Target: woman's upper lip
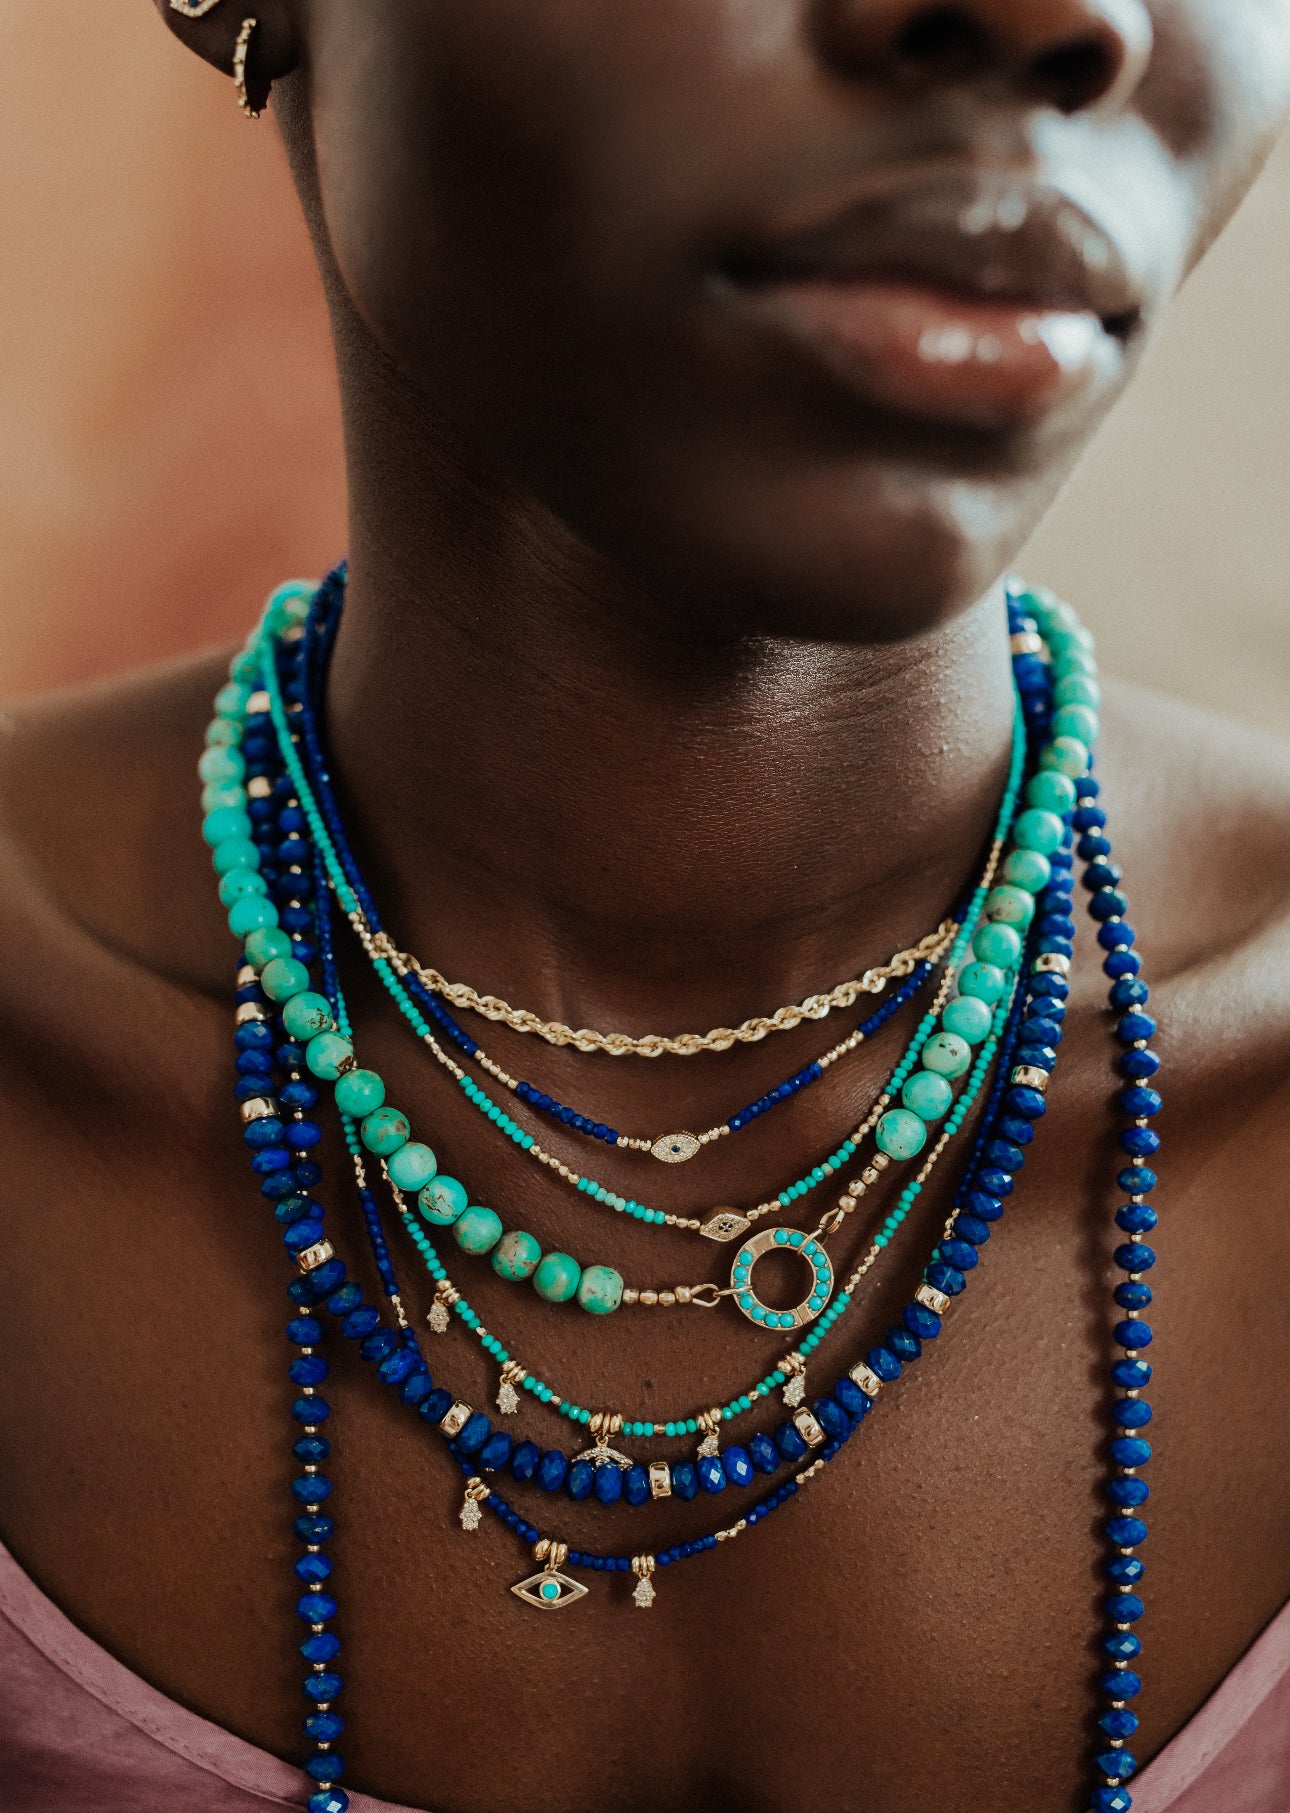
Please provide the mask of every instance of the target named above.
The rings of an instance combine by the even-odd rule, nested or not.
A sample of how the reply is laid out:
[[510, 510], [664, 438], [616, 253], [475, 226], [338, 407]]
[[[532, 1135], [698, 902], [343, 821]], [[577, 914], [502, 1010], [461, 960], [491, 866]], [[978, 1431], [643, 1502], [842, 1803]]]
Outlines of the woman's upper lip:
[[976, 171], [912, 173], [870, 188], [826, 218], [742, 246], [721, 263], [721, 277], [744, 287], [762, 287], [786, 280], [892, 278], [923, 281], [937, 289], [1038, 307], [1092, 312], [1116, 332], [1128, 332], [1141, 312], [1144, 293], [1127, 254], [1110, 230], [1056, 183], [1036, 177]]

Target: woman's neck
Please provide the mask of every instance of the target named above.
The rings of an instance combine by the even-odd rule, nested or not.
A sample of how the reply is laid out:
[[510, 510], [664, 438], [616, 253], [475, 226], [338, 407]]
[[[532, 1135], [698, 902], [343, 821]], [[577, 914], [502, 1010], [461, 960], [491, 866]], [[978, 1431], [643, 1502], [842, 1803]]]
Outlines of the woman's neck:
[[988, 843], [1007, 764], [1013, 704], [1002, 600], [996, 594], [918, 643], [878, 646], [709, 635], [678, 620], [668, 601], [631, 588], [542, 513], [448, 471], [428, 481], [422, 464], [416, 493], [360, 475], [354, 489], [350, 587], [328, 688], [329, 733], [338, 783], [388, 927], [425, 962], [553, 1017], [635, 1031], [674, 1029], [683, 995], [686, 1022], [720, 1023], [826, 987], [930, 931], [957, 897]]

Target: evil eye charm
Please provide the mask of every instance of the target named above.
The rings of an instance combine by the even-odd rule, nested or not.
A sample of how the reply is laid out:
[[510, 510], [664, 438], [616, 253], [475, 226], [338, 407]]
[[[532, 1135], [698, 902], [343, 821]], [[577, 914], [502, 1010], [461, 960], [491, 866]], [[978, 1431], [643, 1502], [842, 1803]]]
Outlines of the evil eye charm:
[[542, 1610], [564, 1609], [588, 1594], [588, 1587], [549, 1566], [542, 1571], [511, 1587], [511, 1591], [527, 1604]]
[[650, 1148], [653, 1157], [663, 1163], [676, 1164], [686, 1162], [700, 1150], [700, 1142], [696, 1136], [689, 1132], [681, 1132], [663, 1136]]
[[[831, 1298], [834, 1281], [833, 1269], [827, 1254], [818, 1240], [798, 1230], [777, 1228], [761, 1232], [743, 1244], [734, 1257], [731, 1276], [731, 1289], [736, 1305], [748, 1319], [768, 1329], [789, 1330], [808, 1325], [820, 1315]], [[810, 1289], [801, 1302], [792, 1310], [777, 1310], [763, 1303], [753, 1289], [752, 1278], [757, 1261], [776, 1249], [797, 1254], [810, 1269]]]

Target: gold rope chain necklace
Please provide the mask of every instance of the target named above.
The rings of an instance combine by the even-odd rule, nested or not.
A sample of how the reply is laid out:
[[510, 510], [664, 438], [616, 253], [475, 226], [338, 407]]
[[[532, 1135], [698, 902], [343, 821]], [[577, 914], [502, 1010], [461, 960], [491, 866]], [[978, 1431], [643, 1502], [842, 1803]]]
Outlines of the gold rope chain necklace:
[[760, 1042], [770, 1034], [792, 1030], [807, 1020], [822, 1020], [835, 1010], [851, 1007], [862, 994], [880, 995], [890, 981], [909, 977], [921, 962], [937, 962], [958, 931], [957, 922], [947, 918], [936, 930], [883, 965], [864, 971], [864, 975], [766, 1016], [749, 1017], [738, 1028], [717, 1027], [704, 1034], [630, 1036], [587, 1029], [575, 1030], [560, 1022], [544, 1020], [528, 1010], [517, 1009], [494, 995], [482, 995], [466, 984], [452, 982], [408, 953], [396, 951], [387, 939], [382, 955], [414, 972], [426, 988], [458, 1008], [469, 1011], [521, 1033], [535, 1035], [554, 1046], [618, 1056], [658, 1057], [664, 1055], [687, 1057], [705, 1051], [727, 1051], [734, 1045]]

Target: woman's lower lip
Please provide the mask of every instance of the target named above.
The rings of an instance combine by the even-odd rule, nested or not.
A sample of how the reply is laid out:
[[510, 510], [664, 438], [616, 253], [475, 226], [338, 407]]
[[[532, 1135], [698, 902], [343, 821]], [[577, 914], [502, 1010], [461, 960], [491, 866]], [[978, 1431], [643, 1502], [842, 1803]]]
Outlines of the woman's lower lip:
[[756, 311], [810, 353], [849, 388], [886, 409], [925, 420], [997, 431], [1033, 428], [1117, 377], [1123, 357], [1120, 343], [1093, 312], [952, 294], [918, 282], [881, 279], [798, 279], [743, 292]]

